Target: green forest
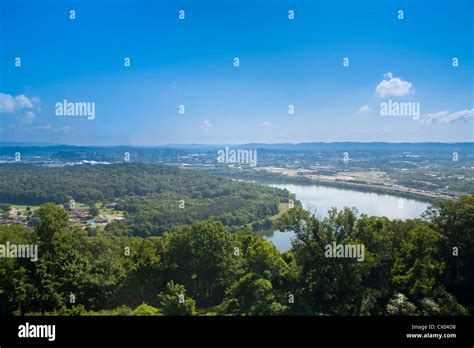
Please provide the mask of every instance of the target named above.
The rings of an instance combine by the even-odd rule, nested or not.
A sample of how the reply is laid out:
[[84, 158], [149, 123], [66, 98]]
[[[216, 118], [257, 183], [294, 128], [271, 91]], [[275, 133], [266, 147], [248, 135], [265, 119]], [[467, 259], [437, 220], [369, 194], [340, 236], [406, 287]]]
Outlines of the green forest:
[[249, 224], [262, 225], [272, 216], [279, 213], [279, 203], [287, 203], [293, 196], [287, 191], [269, 187], [260, 184], [234, 181], [197, 170], [187, 170], [156, 164], [120, 164], [93, 166], [83, 166], [47, 167], [20, 163], [16, 164], [3, 164], [0, 168], [0, 203], [35, 205], [51, 202], [67, 206], [71, 200], [88, 205], [116, 203], [117, 210], [125, 211], [127, 219], [108, 224], [106, 228], [114, 234], [133, 236], [156, 236], [189, 225], [194, 222], [208, 220], [219, 221], [234, 231], [239, 227]]
[[[35, 244], [39, 245], [39, 257], [36, 262], [23, 258], [0, 258], [0, 310], [3, 315], [294, 315], [468, 315], [474, 308], [473, 260], [474, 240], [474, 196], [466, 195], [456, 200], [436, 201], [420, 219], [402, 221], [379, 217], [358, 216], [353, 209], [331, 210], [324, 219], [318, 219], [309, 212], [296, 206], [278, 217], [274, 225], [281, 230], [292, 230], [297, 234], [291, 250], [281, 253], [271, 244], [251, 231], [248, 225], [234, 231], [220, 221], [210, 219], [196, 222], [156, 236], [123, 235], [104, 229], [86, 230], [75, 228], [69, 223], [67, 211], [56, 203], [43, 203], [35, 213], [38, 220], [37, 226], [0, 225], [0, 243]], [[325, 256], [325, 245], [333, 242], [343, 244], [362, 243], [365, 247], [364, 262], [349, 258], [329, 258]], [[56, 185], [66, 177], [58, 176], [57, 181], [36, 186], [38, 190]], [[124, 190], [133, 192], [136, 188], [132, 179]], [[22, 188], [25, 192], [18, 192], [17, 197], [25, 197], [30, 189]], [[113, 197], [112, 183], [107, 189]], [[120, 181], [119, 173], [111, 182]], [[87, 195], [97, 194], [94, 188]], [[144, 190], [154, 190], [145, 184]], [[65, 198], [71, 193], [64, 189]], [[92, 188], [101, 183], [91, 183]]]

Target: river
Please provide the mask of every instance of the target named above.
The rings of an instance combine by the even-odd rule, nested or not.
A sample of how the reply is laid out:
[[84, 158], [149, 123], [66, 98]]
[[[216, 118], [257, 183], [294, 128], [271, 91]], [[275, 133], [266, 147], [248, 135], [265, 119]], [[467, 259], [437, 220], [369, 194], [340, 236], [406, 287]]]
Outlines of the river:
[[[406, 198], [383, 194], [356, 191], [331, 187], [290, 184], [271, 184], [270, 186], [285, 189], [295, 194], [297, 199], [301, 202], [304, 208], [316, 212], [316, 216], [320, 218], [324, 217], [329, 209], [333, 207], [340, 209], [344, 207], [357, 207], [359, 214], [363, 213], [370, 216], [385, 216], [392, 219], [407, 219], [420, 217], [427, 207], [428, 203]], [[270, 241], [281, 251], [288, 251], [291, 247], [291, 240], [295, 234], [291, 232], [283, 232], [276, 230], [272, 231], [261, 232], [264, 238]]]

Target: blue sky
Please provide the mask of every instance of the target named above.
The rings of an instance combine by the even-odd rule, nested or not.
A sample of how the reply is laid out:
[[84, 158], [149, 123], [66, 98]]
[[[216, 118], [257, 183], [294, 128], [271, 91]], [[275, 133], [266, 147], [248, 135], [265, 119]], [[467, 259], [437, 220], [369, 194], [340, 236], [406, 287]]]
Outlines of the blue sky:
[[[357, 141], [447, 141], [474, 141], [474, 2], [469, 0], [439, 1], [359, 1], [261, 0], [77, 1], [45, 1], [1, 0], [0, 8], [0, 141], [45, 142], [90, 145], [150, 145], [172, 143], [210, 143], [231, 144], [252, 142]], [[72, 102], [95, 102], [95, 119], [84, 117], [57, 117], [54, 104], [66, 100]], [[380, 104], [387, 101], [419, 103], [421, 117], [380, 115]], [[124, 57], [131, 57], [131, 67], [124, 67]], [[453, 56], [459, 58], [459, 67], [452, 67]], [[76, 12], [75, 20], [68, 19], [70, 9]], [[179, 20], [177, 13], [185, 10], [185, 20]], [[399, 9], [405, 11], [403, 20], [397, 19]], [[21, 57], [21, 67], [15, 67], [15, 57]], [[343, 67], [343, 57], [349, 57], [349, 67]], [[294, 10], [295, 18], [288, 20], [288, 10]], [[234, 57], [240, 58], [240, 67], [234, 67]], [[178, 113], [180, 103], [185, 106], [185, 114]], [[287, 113], [289, 104], [294, 105], [294, 114]]]

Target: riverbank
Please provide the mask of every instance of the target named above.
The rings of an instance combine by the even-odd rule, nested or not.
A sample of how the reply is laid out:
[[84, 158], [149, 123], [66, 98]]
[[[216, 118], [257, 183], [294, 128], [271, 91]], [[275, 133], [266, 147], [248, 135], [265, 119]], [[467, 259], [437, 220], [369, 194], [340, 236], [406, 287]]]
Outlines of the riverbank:
[[453, 199], [457, 197], [419, 189], [410, 188], [398, 185], [370, 184], [359, 182], [349, 182], [336, 179], [332, 180], [317, 178], [315, 176], [295, 175], [284, 174], [280, 172], [269, 171], [265, 168], [260, 168], [257, 170], [237, 170], [215, 171], [216, 175], [228, 177], [245, 181], [252, 181], [264, 184], [292, 184], [312, 186], [335, 187], [333, 188], [347, 189], [362, 192], [383, 194], [416, 200], [421, 202], [430, 203], [442, 199]]

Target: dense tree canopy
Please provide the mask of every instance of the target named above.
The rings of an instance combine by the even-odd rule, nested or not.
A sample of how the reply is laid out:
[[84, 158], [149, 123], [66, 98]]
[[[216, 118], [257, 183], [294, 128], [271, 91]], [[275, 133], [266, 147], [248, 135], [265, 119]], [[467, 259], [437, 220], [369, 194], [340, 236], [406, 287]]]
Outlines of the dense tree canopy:
[[118, 235], [147, 236], [160, 235], [165, 232], [189, 225], [197, 221], [212, 220], [221, 222], [235, 231], [239, 227], [249, 224], [254, 224], [255, 230], [271, 228], [271, 222], [268, 218], [279, 213], [279, 203], [288, 202], [291, 196], [288, 191], [253, 183], [245, 183], [210, 175], [201, 171], [180, 169], [156, 164], [140, 164], [136, 163], [90, 166], [45, 167], [28, 164], [3, 164], [0, 168], [0, 203], [4, 203], [0, 209], [8, 209], [8, 203], [23, 204], [40, 204], [51, 202], [68, 206], [71, 201], [88, 205], [90, 216], [96, 216], [99, 212], [95, 203], [101, 202], [108, 203], [115, 202], [117, 210], [125, 211], [127, 220], [115, 221], [107, 226], [108, 230]]
[[[0, 244], [39, 244], [39, 256], [36, 262], [26, 258], [0, 257], [0, 309], [2, 314], [46, 313], [56, 315], [211, 315], [215, 314], [230, 315], [328, 314], [347, 315], [442, 315], [467, 314], [474, 306], [469, 290], [473, 269], [471, 249], [474, 208], [472, 195], [454, 201], [437, 203], [429, 209], [424, 219], [402, 221], [362, 215], [358, 218], [353, 209], [331, 210], [322, 221], [298, 206], [280, 216], [277, 226], [283, 230], [293, 230], [296, 234], [292, 249], [284, 254], [246, 227], [234, 233], [221, 223], [214, 221], [197, 222], [158, 237], [140, 237], [120, 236], [99, 228], [93, 233], [73, 227], [67, 221], [64, 209], [52, 203], [43, 204], [37, 212], [40, 221], [36, 227], [0, 225]], [[326, 247], [332, 245], [364, 245], [364, 259], [328, 257]], [[453, 255], [453, 246], [459, 246], [458, 254]]]

